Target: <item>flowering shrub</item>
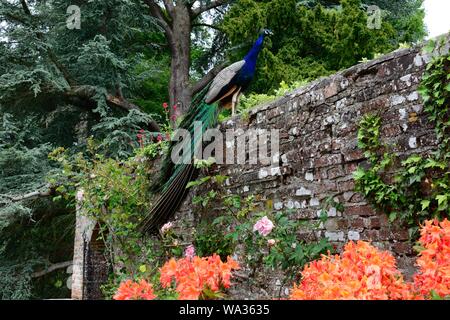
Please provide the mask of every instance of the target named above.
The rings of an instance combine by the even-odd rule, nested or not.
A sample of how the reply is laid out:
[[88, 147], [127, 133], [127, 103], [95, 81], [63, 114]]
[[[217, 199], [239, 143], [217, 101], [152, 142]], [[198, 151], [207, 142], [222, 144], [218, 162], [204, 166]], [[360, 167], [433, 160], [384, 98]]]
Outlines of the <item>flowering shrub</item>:
[[432, 221], [426, 221], [421, 230], [421, 237], [419, 241], [421, 245], [424, 249], [420, 252], [420, 256], [417, 260], [417, 264], [419, 268], [419, 272], [415, 275], [414, 280], [415, 287], [420, 291], [420, 293], [427, 297], [433, 293], [443, 297], [450, 295], [450, 221], [446, 219], [440, 223], [436, 220]]
[[138, 283], [131, 280], [126, 280], [128, 281], [122, 282], [113, 298], [115, 300], [152, 300], [156, 298], [156, 295], [154, 295], [152, 285], [146, 281], [142, 280]]
[[308, 300], [320, 299], [325, 300], [352, 299], [368, 300], [393, 299], [412, 299], [415, 297], [411, 293], [411, 285], [405, 283], [400, 272], [396, 269], [395, 259], [388, 251], [380, 251], [366, 242], [360, 241], [356, 243], [352, 242], [347, 244], [341, 256], [337, 255], [333, 256], [323, 256], [321, 260], [315, 261], [306, 266], [302, 274], [303, 278], [299, 286], [295, 286], [291, 294], [291, 299]]
[[421, 230], [421, 237], [419, 242], [422, 247], [417, 263], [420, 271], [414, 277], [414, 283], [405, 283], [395, 264], [395, 258], [388, 252], [379, 250], [367, 243], [362, 241], [355, 243], [351, 242], [347, 244], [341, 256], [323, 256], [321, 260], [315, 261], [309, 264], [302, 273], [303, 278], [299, 285], [294, 287], [291, 294], [291, 299], [404, 299], [447, 298], [450, 294], [450, 222], [446, 219], [440, 223], [436, 220], [426, 221]]
[[160, 282], [164, 288], [169, 288], [174, 280], [176, 286], [175, 290], [178, 292], [180, 300], [192, 300], [214, 298], [220, 297], [220, 289], [230, 287], [231, 271], [235, 269], [239, 269], [239, 264], [229, 256], [226, 263], [222, 262], [219, 256], [214, 254], [213, 256], [202, 258], [196, 256], [192, 258], [185, 258], [177, 260], [172, 259], [165, 264], [161, 269]]

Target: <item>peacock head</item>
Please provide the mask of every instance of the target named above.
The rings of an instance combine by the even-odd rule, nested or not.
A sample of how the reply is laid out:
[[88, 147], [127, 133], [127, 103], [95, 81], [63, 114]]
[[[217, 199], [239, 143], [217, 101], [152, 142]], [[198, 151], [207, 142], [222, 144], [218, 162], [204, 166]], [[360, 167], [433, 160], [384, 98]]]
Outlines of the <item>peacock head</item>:
[[260, 35], [269, 36], [273, 35], [273, 34], [272, 30], [265, 28], [260, 31]]

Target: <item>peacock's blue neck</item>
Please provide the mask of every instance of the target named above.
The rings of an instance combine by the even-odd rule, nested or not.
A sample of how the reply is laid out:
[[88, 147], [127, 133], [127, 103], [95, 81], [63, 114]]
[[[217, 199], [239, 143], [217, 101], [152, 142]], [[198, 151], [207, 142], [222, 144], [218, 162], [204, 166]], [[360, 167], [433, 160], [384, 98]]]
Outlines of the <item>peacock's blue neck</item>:
[[262, 48], [264, 40], [264, 34], [262, 34], [257, 40], [254, 44], [252, 48], [245, 57], [244, 60], [246, 61], [246, 65], [248, 65], [248, 67], [254, 67], [250, 69], [254, 69], [255, 68], [258, 55], [260, 52]]

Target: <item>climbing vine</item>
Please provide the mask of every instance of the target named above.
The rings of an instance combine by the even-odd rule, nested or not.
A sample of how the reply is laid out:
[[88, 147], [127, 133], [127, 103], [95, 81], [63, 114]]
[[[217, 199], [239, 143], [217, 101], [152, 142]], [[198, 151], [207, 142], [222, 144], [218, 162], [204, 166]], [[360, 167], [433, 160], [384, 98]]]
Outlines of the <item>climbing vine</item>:
[[397, 220], [410, 226], [410, 234], [414, 239], [417, 235], [418, 227], [426, 220], [433, 217], [439, 218], [448, 217], [450, 213], [450, 129], [450, 55], [435, 57], [428, 66], [419, 90], [424, 102], [425, 110], [429, 121], [435, 124], [435, 129], [438, 145], [436, 150], [426, 155], [413, 154], [406, 159], [401, 159], [392, 152], [392, 146], [382, 143], [380, 139], [380, 129], [382, 122], [379, 116], [370, 114], [365, 116], [359, 124], [358, 139], [358, 147], [363, 151], [369, 162], [369, 168], [359, 167], [355, 172], [356, 190], [362, 193], [377, 209], [388, 213], [391, 221]]

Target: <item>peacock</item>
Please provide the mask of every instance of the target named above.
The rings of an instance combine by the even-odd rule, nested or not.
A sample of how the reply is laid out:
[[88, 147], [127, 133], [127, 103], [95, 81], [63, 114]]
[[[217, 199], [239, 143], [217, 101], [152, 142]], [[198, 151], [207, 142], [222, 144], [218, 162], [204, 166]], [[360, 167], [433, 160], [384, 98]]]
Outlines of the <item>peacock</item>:
[[271, 30], [263, 29], [260, 33], [258, 38], [244, 59], [234, 63], [224, 69], [200, 92], [193, 99], [190, 108], [178, 127], [187, 130], [191, 136], [191, 154], [186, 155], [190, 158], [187, 164], [184, 160], [182, 164], [174, 164], [171, 159], [171, 155], [174, 145], [173, 141], [169, 149], [168, 156], [164, 159], [158, 186], [155, 190], [162, 193], [154, 204], [150, 212], [143, 220], [140, 228], [143, 233], [157, 231], [178, 209], [188, 192], [187, 185], [195, 175], [195, 168], [193, 162], [194, 152], [201, 144], [201, 137], [194, 136], [194, 122], [201, 123], [201, 132], [203, 133], [208, 129], [216, 126], [220, 108], [231, 109], [233, 116], [241, 94], [249, 85], [255, 75], [257, 59], [263, 45], [265, 37], [272, 34]]

